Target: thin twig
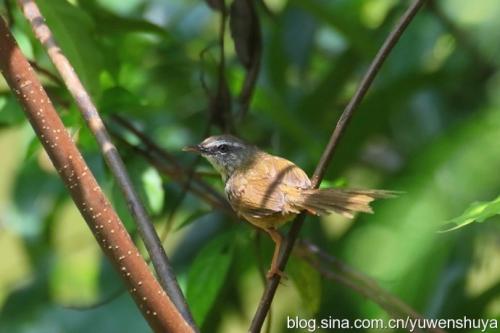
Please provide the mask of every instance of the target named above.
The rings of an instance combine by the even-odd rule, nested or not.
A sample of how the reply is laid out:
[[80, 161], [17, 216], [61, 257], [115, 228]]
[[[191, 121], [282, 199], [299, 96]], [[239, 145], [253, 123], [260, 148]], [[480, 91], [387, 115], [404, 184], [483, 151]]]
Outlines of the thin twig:
[[45, 48], [52, 62], [58, 71], [77, 104], [81, 113], [100, 146], [102, 153], [125, 198], [133, 218], [136, 223], [141, 237], [147, 249], [162, 285], [179, 310], [192, 327], [196, 327], [167, 256], [151, 221], [132, 184], [123, 162], [107, 131], [101, 118], [87, 91], [84, 87], [70, 63], [56, 42], [50, 29], [47, 25], [36, 3], [32, 0], [18, 0], [24, 14], [30, 23], [36, 36]]
[[29, 61], [30, 65], [38, 72], [44, 75], [50, 79], [52, 81], [58, 85], [62, 87], [64, 87], [64, 82], [56, 75], [49, 71], [49, 70], [42, 67], [35, 61]]
[[62, 122], [54, 107], [37, 77], [16, 43], [4, 21], [0, 17], [0, 68], [8, 84], [23, 108], [39, 139], [76, 205], [103, 251], [107, 255], [122, 279], [145, 319], [155, 332], [191, 332], [194, 330], [183, 317], [169, 297], [165, 294], [132, 241], [122, 222], [112, 207]]
[[[315, 188], [319, 187], [321, 181], [324, 175], [339, 141], [355, 111], [371, 85], [384, 61], [398, 41], [404, 31], [425, 1], [426, 0], [414, 0], [386, 39], [384, 43], [375, 57], [351, 100], [344, 110], [334, 130], [314, 173], [312, 179], [312, 183]], [[281, 278], [279, 275], [274, 275], [267, 284], [252, 321], [249, 332], [260, 332], [262, 326], [270, 307]], [[305, 218], [304, 213], [297, 217], [293, 223], [285, 243], [285, 247], [280, 256], [278, 261], [279, 269], [283, 271], [285, 267], [299, 233]]]
[[[160, 170], [174, 177], [174, 180], [179, 180], [180, 183], [182, 179], [187, 179], [189, 174], [175, 158], [174, 156], [165, 149], [161, 147], [145, 134], [137, 128], [128, 120], [116, 114], [112, 116], [112, 120], [133, 133], [144, 145], [146, 149], [142, 150], [138, 147], [133, 147], [148, 160], [154, 161], [154, 165], [160, 168]], [[220, 205], [230, 210], [230, 206], [220, 193], [215, 190], [207, 183], [202, 179], [198, 173], [194, 173], [193, 177], [197, 185], [212, 197], [216, 198]], [[174, 171], [167, 171], [162, 161], [167, 162], [173, 167]], [[125, 141], [129, 146], [130, 144], [126, 140]], [[182, 177], [181, 180], [175, 177]]]
[[[166, 165], [164, 160], [157, 157], [157, 155], [151, 153], [151, 151], [130, 143], [117, 133], [111, 130], [111, 133], [115, 139], [122, 143], [143, 157], [159, 172], [168, 176], [173, 180], [182, 185], [184, 184], [187, 171], [177, 169]], [[217, 192], [207, 184], [195, 176], [195, 181], [196, 187], [192, 186], [188, 189], [194, 194], [209, 204], [214, 208], [222, 210], [225, 213], [234, 216], [234, 214], [224, 198]]]

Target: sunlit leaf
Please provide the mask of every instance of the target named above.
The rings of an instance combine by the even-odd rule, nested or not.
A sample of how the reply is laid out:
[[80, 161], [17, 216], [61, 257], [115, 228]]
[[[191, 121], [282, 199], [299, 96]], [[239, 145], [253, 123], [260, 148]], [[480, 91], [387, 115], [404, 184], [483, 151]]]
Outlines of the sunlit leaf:
[[322, 180], [321, 185], [320, 183], [320, 188], [344, 188], [348, 186], [348, 182], [346, 178], [345, 177], [341, 177], [334, 180]]
[[491, 201], [485, 202], [474, 202], [467, 208], [463, 214], [449, 221], [449, 223], [455, 224], [455, 226], [444, 230], [441, 232], [446, 232], [456, 230], [472, 223], [476, 222], [480, 223], [496, 215], [500, 214], [500, 196], [495, 199]]
[[163, 206], [164, 198], [164, 192], [162, 184], [162, 180], [156, 169], [152, 168], [147, 168], [141, 176], [141, 179], [145, 194], [146, 194], [148, 205], [154, 214], [158, 214], [161, 210]]

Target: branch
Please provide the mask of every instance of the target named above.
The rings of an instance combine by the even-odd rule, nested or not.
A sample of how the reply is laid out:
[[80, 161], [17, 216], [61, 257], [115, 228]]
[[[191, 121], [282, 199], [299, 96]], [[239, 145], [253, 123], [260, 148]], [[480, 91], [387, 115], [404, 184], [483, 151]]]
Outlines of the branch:
[[[131, 132], [140, 140], [145, 147], [145, 149], [130, 143], [116, 133], [113, 134], [116, 138], [128, 146], [141, 155], [155, 167], [158, 171], [167, 175], [182, 185], [190, 178], [190, 172], [184, 169], [182, 165], [178, 162], [172, 154], [158, 145], [144, 133], [137, 128], [128, 120], [116, 114], [111, 117], [113, 121]], [[198, 173], [193, 173], [193, 180], [199, 189], [191, 188], [189, 189], [213, 206], [221, 209], [227, 213], [234, 214], [226, 199], [218, 192], [202, 179]], [[165, 162], [169, 163], [171, 167], [166, 167]]]
[[62, 87], [64, 86], [64, 82], [57, 76], [51, 72], [49, 70], [42, 67], [35, 61], [29, 61], [31, 67], [41, 74], [45, 75], [48, 78], [56, 84]]
[[68, 190], [81, 214], [87, 223], [102, 249], [112, 262], [144, 317], [155, 332], [192, 332], [193, 330], [176, 308], [174, 304], [161, 288], [138, 251], [118, 216], [111, 206], [67, 131], [38, 79], [10, 33], [4, 20], [0, 18], [0, 68], [8, 84], [23, 107], [26, 114], [39, 139]]
[[[132, 144], [114, 131], [110, 133], [120, 142], [131, 149], [136, 153], [140, 155], [152, 166], [160, 173], [166, 175], [181, 186], [185, 185], [186, 179], [186, 174], [184, 170], [179, 171], [170, 167], [163, 161], [149, 151], [136, 145]], [[203, 200], [215, 209], [218, 209], [231, 216], [235, 216], [231, 208], [227, 203], [228, 202], [212, 188], [208, 191], [197, 185], [202, 184], [209, 185], [200, 180], [200, 183], [196, 182], [197, 186], [192, 186], [188, 189], [198, 197]], [[211, 194], [211, 192], [217, 193], [215, 195]]]
[[195, 328], [195, 325], [163, 247], [149, 217], [134, 188], [116, 148], [113, 144], [100, 116], [88, 93], [85, 89], [65, 55], [56, 42], [37, 5], [33, 0], [17, 0], [25, 16], [30, 23], [36, 37], [46, 49], [49, 56], [76, 102], [81, 113], [99, 145], [106, 161], [125, 198], [134, 221], [136, 222], [139, 233], [147, 249], [162, 285], [186, 320]]
[[[352, 98], [344, 110], [333, 132], [322, 156], [312, 177], [312, 184], [316, 189], [320, 184], [330, 162], [336, 147], [355, 111], [371, 85], [383, 63], [411, 21], [426, 0], [414, 0], [389, 35], [375, 57]], [[268, 282], [260, 301], [249, 330], [251, 332], [260, 332], [262, 326], [270, 307], [281, 278], [279, 275], [274, 275]], [[305, 218], [305, 214], [301, 214], [294, 221], [286, 240], [284, 248], [278, 261], [279, 269], [283, 271], [285, 267], [299, 233]]]

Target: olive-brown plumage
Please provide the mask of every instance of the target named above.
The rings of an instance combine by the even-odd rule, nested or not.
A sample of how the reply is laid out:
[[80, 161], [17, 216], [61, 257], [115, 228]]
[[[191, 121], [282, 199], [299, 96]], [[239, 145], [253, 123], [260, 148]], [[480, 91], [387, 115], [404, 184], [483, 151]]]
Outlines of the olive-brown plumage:
[[277, 261], [281, 245], [282, 238], [276, 228], [292, 219], [301, 212], [305, 211], [311, 214], [320, 215], [335, 212], [352, 219], [354, 212], [372, 212], [369, 203], [378, 198], [385, 198], [394, 196], [395, 192], [380, 190], [324, 189], [313, 189], [309, 178], [304, 171], [291, 162], [283, 158], [271, 155], [231, 135], [210, 136], [197, 146], [186, 147], [185, 150], [197, 152], [207, 159], [221, 175], [225, 185], [225, 191], [227, 199], [236, 213], [249, 222], [267, 232], [276, 244], [270, 271], [268, 277], [274, 274], [281, 274], [277, 266]]

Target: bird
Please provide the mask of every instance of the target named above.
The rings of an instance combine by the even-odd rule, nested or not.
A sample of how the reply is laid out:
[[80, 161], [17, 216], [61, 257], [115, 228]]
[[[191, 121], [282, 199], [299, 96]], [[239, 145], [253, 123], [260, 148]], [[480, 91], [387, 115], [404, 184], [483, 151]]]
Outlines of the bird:
[[211, 136], [203, 140], [200, 144], [184, 147], [183, 150], [200, 154], [220, 173], [224, 186], [226, 198], [237, 215], [268, 234], [275, 244], [274, 252], [267, 278], [271, 278], [275, 275], [285, 275], [278, 267], [278, 260], [284, 238], [277, 229], [284, 224], [302, 212], [314, 215], [322, 215], [334, 213], [350, 218], [357, 212], [373, 213], [369, 203], [376, 199], [395, 197], [399, 192], [384, 190], [362, 189], [314, 188], [307, 174], [299, 167], [292, 162], [284, 158], [270, 154], [234, 136], [228, 134]]

